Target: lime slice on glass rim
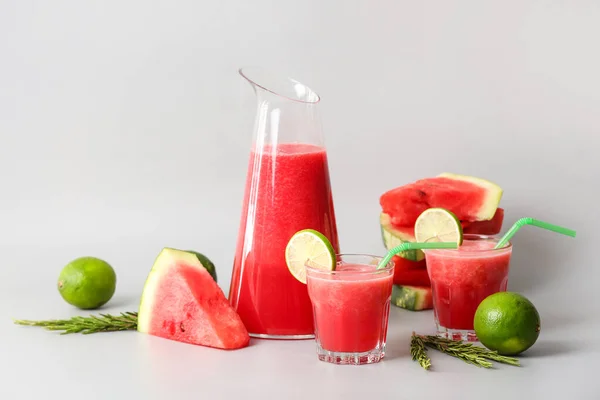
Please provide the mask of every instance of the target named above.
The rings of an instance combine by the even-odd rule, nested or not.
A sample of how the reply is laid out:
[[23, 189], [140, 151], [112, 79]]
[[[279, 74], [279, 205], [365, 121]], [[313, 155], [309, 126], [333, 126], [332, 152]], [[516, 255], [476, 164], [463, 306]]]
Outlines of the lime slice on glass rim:
[[430, 208], [420, 214], [415, 223], [414, 230], [415, 238], [417, 242], [456, 242], [458, 246], [462, 245], [463, 239], [463, 231], [460, 222], [454, 213], [444, 208]]
[[331, 271], [335, 270], [336, 260], [335, 252], [329, 240], [321, 233], [315, 230], [309, 229], [305, 229], [295, 233], [287, 244], [285, 251], [285, 258], [287, 266], [291, 274], [299, 281], [306, 284], [306, 269], [305, 265], [308, 264], [312, 267], [326, 271]]

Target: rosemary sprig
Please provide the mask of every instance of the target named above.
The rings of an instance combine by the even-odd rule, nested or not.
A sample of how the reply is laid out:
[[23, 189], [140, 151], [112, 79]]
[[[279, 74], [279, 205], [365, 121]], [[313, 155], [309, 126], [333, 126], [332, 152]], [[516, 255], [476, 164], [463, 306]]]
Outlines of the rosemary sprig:
[[467, 352], [470, 354], [475, 354], [482, 358], [498, 362], [515, 366], [520, 366], [519, 360], [516, 358], [499, 355], [497, 351], [493, 351], [483, 347], [477, 346], [472, 343], [465, 343], [461, 341], [455, 341], [445, 338], [430, 335], [425, 337], [426, 344], [430, 343], [439, 343], [440, 346], [447, 348], [453, 348], [462, 352]]
[[[485, 368], [490, 368], [494, 365], [489, 360], [520, 367], [519, 359], [500, 355], [496, 352], [483, 347], [476, 346], [472, 343], [465, 343], [462, 341], [455, 341], [450, 339], [429, 335], [418, 335], [413, 332], [411, 340], [411, 354], [415, 361], [415, 354], [421, 354], [425, 352], [420, 348], [428, 347], [432, 348], [449, 355], [462, 360], [470, 364]], [[424, 368], [429, 370], [430, 362], [427, 368], [422, 364], [418, 357], [417, 359]]]
[[427, 350], [424, 342], [421, 336], [417, 335], [413, 332], [411, 339], [410, 350], [411, 355], [413, 361], [418, 361], [421, 366], [428, 371], [431, 366], [431, 361], [427, 353]]
[[456, 342], [455, 344], [437, 340], [437, 338], [426, 336], [424, 340], [427, 346], [435, 349], [454, 357], [461, 359], [467, 363], [486, 368], [490, 368], [494, 365], [484, 358], [477, 352], [472, 352], [468, 345]]
[[119, 315], [101, 314], [98, 316], [92, 315], [85, 317], [77, 316], [69, 319], [57, 320], [29, 321], [31, 320], [14, 320], [14, 323], [19, 325], [43, 327], [48, 330], [57, 331], [64, 331], [60, 334], [70, 334], [75, 333], [90, 334], [102, 332], [109, 332], [131, 330], [137, 330], [137, 312], [123, 312]]

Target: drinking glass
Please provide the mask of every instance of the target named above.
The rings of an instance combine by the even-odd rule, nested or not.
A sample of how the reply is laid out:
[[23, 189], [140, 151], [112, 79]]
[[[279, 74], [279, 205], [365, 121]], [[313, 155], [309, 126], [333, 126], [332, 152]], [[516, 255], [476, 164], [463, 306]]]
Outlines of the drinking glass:
[[379, 362], [385, 355], [386, 342], [391, 295], [393, 282], [394, 264], [390, 261], [383, 269], [376, 269], [383, 257], [361, 254], [338, 254], [336, 262], [336, 269], [332, 271], [324, 271], [307, 265], [307, 286], [313, 309], [318, 360], [339, 364], [348, 364], [359, 365]]

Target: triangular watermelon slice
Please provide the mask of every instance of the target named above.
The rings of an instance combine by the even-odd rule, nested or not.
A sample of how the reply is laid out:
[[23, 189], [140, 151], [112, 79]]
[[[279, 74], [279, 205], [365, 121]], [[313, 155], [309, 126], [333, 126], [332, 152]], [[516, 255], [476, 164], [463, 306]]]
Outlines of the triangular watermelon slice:
[[482, 221], [492, 219], [497, 209], [503, 193], [501, 187], [489, 181], [476, 177], [446, 173], [442, 173], [438, 177], [422, 179], [412, 183], [395, 188], [383, 194], [380, 198], [380, 203], [383, 212], [389, 215], [394, 226], [413, 226], [419, 215], [428, 208], [439, 207], [450, 210], [462, 221]]
[[201, 263], [194, 253], [168, 248], [164, 248], [157, 257], [144, 286], [138, 316], [138, 331], [144, 333], [164, 338], [187, 343], [223, 349], [236, 349], [249, 346], [249, 334], [239, 316], [230, 305], [221, 289]]

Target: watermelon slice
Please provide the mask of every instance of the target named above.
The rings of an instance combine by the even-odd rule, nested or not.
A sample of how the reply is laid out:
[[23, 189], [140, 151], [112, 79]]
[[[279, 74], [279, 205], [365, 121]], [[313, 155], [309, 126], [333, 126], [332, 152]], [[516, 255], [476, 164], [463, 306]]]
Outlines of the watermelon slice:
[[[414, 234], [414, 227], [396, 227], [391, 224], [391, 219], [389, 215], [385, 213], [380, 213], [380, 226], [382, 238], [385, 248], [389, 250], [405, 242], [412, 242], [416, 241]], [[420, 250], [408, 250], [401, 254], [402, 257], [412, 261], [422, 261], [425, 257], [424, 253]]]
[[380, 203], [383, 212], [389, 215], [391, 224], [395, 226], [413, 226], [419, 215], [428, 208], [439, 207], [450, 210], [462, 221], [482, 221], [492, 219], [495, 213], [504, 191], [497, 185], [489, 181], [476, 177], [445, 173], [437, 177], [423, 179], [391, 190], [383, 194], [380, 198]]
[[230, 305], [223, 292], [195, 254], [189, 252], [168, 248], [164, 248], [157, 257], [147, 279], [143, 290], [138, 317], [138, 331], [152, 335], [181, 342], [223, 349], [236, 349], [249, 346], [249, 334], [239, 316]]
[[476, 222], [461, 221], [463, 228], [463, 233], [470, 234], [492, 235], [496, 235], [501, 231], [503, 223], [504, 213], [504, 208], [498, 208], [492, 219], [488, 221], [474, 221]]
[[392, 289], [391, 303], [398, 307], [413, 311], [417, 311], [431, 309], [433, 308], [432, 291], [430, 287], [429, 287], [394, 285]]
[[431, 284], [429, 276], [426, 267], [426, 261], [422, 260], [417, 262], [408, 260], [398, 256], [394, 256], [392, 260], [395, 264], [394, 270], [393, 283], [398, 285], [421, 286], [430, 286]]
[[409, 260], [403, 257], [397, 255], [392, 258], [394, 265], [395, 274], [400, 273], [403, 271], [417, 270], [421, 270], [426, 269], [426, 264], [425, 259], [419, 261], [415, 261]]

